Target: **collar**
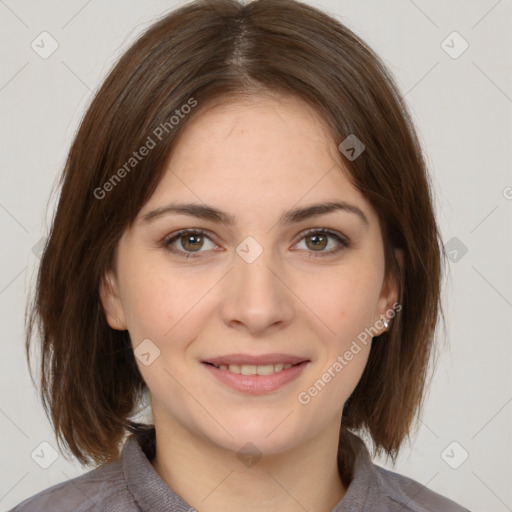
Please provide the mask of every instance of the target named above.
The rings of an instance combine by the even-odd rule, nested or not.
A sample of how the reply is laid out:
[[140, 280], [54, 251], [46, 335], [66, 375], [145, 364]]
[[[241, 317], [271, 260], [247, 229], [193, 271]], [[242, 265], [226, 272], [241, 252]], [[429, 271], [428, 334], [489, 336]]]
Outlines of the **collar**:
[[[166, 484], [152, 466], [146, 455], [134, 437], [128, 437], [121, 456], [124, 475], [129, 489], [143, 511], [160, 512], [190, 512], [193, 508], [187, 503]], [[379, 503], [378, 494], [379, 484], [374, 465], [371, 460], [370, 455], [364, 442], [357, 435], [351, 434], [356, 450], [356, 456], [351, 481], [343, 498], [331, 512], [361, 512], [369, 510], [378, 510], [373, 507]]]
[[124, 475], [129, 489], [138, 504], [143, 511], [160, 512], [189, 512], [193, 509], [164, 482], [160, 476], [154, 469], [134, 437], [129, 437], [123, 449], [122, 456], [122, 462]]

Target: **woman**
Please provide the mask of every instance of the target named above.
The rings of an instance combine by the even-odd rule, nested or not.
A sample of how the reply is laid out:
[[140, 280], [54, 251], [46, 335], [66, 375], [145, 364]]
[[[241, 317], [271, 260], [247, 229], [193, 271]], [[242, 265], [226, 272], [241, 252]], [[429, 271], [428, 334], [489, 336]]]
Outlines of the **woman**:
[[[41, 393], [60, 442], [82, 463], [95, 462], [99, 467], [28, 499], [13, 510], [234, 511], [461, 511], [466, 509], [410, 479], [372, 464], [369, 449], [358, 434], [368, 436], [374, 451], [395, 459], [421, 406], [439, 313], [442, 247], [432, 207], [427, 171], [412, 123], [394, 82], [376, 55], [345, 26], [307, 4], [288, 0], [260, 0], [244, 5], [234, 0], [189, 3], [158, 21], [125, 53], [104, 82], [82, 121], [65, 166], [60, 200], [39, 271], [36, 294], [27, 325], [27, 349], [37, 324], [41, 335]], [[141, 424], [136, 412], [149, 400], [153, 423]]]

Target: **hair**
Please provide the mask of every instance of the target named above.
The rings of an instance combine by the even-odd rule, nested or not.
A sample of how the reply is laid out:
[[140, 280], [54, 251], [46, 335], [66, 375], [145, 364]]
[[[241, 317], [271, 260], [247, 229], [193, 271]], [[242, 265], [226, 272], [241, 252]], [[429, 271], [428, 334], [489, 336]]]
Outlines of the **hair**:
[[[272, 92], [299, 97], [313, 107], [325, 121], [337, 145], [352, 133], [365, 144], [365, 151], [354, 161], [338, 154], [351, 181], [377, 211], [383, 235], [386, 274], [395, 273], [402, 310], [394, 317], [389, 330], [374, 339], [363, 375], [343, 409], [338, 455], [348, 474], [353, 447], [350, 430], [369, 434], [375, 451], [395, 459], [423, 403], [439, 314], [442, 310], [440, 295], [443, 249], [433, 209], [430, 179], [414, 124], [394, 79], [376, 54], [348, 28], [334, 18], [309, 5], [295, 0], [259, 0], [246, 4], [233, 0], [193, 1], [169, 13], [149, 27], [119, 59], [96, 94], [84, 116], [72, 144], [60, 179], [61, 192], [39, 268], [34, 297], [26, 312], [26, 348], [28, 363], [35, 330], [39, 331], [40, 391], [44, 409], [52, 424], [59, 442], [83, 464], [104, 463], [119, 457], [124, 438], [130, 434], [154, 447], [154, 427], [132, 420], [137, 401], [147, 389], [136, 364], [128, 332], [110, 328], [98, 294], [105, 271], [112, 269], [117, 243], [161, 181], [171, 151], [188, 122], [213, 102]], [[131, 156], [151, 139], [154, 145], [144, 158], [136, 159]], [[404, 250], [403, 266], [393, 257], [395, 247]]]

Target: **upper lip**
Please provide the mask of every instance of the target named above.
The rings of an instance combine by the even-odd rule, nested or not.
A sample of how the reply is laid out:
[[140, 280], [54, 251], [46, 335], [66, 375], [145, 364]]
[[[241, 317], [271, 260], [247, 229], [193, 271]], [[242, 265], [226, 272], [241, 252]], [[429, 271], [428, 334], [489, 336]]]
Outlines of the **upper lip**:
[[274, 354], [265, 354], [256, 356], [247, 354], [231, 354], [209, 358], [202, 361], [202, 362], [217, 365], [224, 364], [228, 365], [232, 364], [243, 365], [262, 365], [277, 364], [281, 363], [284, 364], [288, 363], [293, 364], [297, 364], [306, 361], [310, 361], [307, 358], [288, 354], [278, 353]]

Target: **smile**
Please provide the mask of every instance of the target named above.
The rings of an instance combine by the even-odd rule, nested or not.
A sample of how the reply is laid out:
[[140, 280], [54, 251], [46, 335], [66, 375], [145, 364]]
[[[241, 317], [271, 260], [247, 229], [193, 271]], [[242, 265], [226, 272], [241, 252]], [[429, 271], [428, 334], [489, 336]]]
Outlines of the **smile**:
[[260, 364], [262, 365], [245, 364], [230, 364], [203, 362], [203, 367], [214, 377], [214, 381], [218, 382], [222, 385], [242, 393], [250, 395], [261, 395], [276, 391], [285, 387], [300, 376], [305, 369], [311, 364], [311, 361], [303, 361], [295, 364], [290, 363]]
[[288, 369], [295, 365], [289, 363], [275, 363], [277, 364], [255, 365], [246, 364], [242, 365], [233, 364], [225, 365], [227, 364], [212, 365], [219, 369], [229, 371], [236, 374], [251, 375], [269, 375], [283, 371], [283, 369]]

